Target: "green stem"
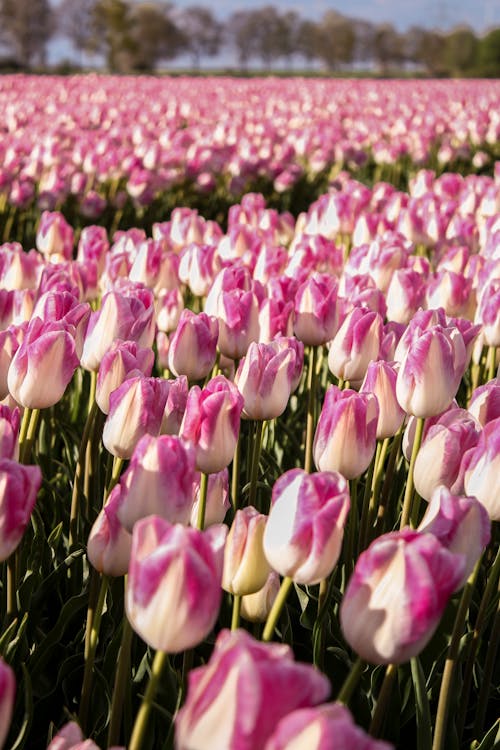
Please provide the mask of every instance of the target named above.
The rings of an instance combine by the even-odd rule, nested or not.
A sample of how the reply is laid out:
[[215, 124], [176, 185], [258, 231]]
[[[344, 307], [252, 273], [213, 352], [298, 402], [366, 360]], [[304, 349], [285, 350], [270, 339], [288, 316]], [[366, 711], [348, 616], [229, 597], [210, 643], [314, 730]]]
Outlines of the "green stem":
[[432, 750], [442, 750], [447, 733], [447, 728], [450, 705], [454, 691], [454, 681], [460, 644], [467, 614], [481, 565], [481, 559], [479, 559], [463, 590], [454, 624], [442, 677], [436, 717]]
[[104, 500], [107, 499], [118, 482], [120, 478], [121, 472], [123, 467], [124, 459], [114, 455], [111, 478], [105, 492]]
[[168, 656], [165, 652], [157, 651], [152, 665], [150, 679], [138, 713], [134, 725], [131, 738], [128, 746], [128, 750], [140, 750], [143, 743], [153, 702], [157, 692], [161, 677], [163, 671], [168, 662]]
[[430, 750], [432, 741], [432, 724], [429, 700], [426, 685], [425, 676], [418, 656], [411, 658], [411, 670], [414, 689], [416, 710], [417, 738], [417, 750]]
[[317, 380], [316, 369], [317, 347], [311, 346], [309, 349], [308, 376], [307, 387], [307, 411], [306, 434], [304, 468], [306, 472], [311, 473], [313, 462], [313, 445], [315, 425], [315, 409]]
[[352, 572], [354, 565], [354, 553], [356, 534], [358, 527], [358, 518], [357, 495], [358, 478], [355, 478], [350, 481], [350, 507], [347, 524], [347, 536], [346, 543], [344, 547], [344, 569], [345, 573], [344, 580], [344, 584], [346, 584]]
[[360, 679], [365, 667], [365, 662], [359, 656], [352, 666], [348, 675], [337, 696], [336, 701], [348, 705], [354, 691]]
[[201, 472], [200, 480], [199, 503], [198, 507], [197, 528], [203, 531], [204, 527], [207, 497], [208, 481], [208, 476], [205, 472]]
[[400, 452], [403, 435], [403, 427], [401, 427], [394, 439], [392, 444], [384, 480], [381, 491], [377, 496], [377, 501], [378, 507], [377, 512], [377, 516], [374, 530], [370, 530], [370, 541], [373, 537], [383, 533], [389, 515], [388, 511], [392, 492], [394, 484], [394, 474], [396, 465], [400, 456]]
[[378, 507], [380, 488], [384, 472], [385, 462], [391, 438], [384, 438], [382, 444], [378, 443], [381, 447], [375, 465], [371, 488], [371, 493], [368, 512], [368, 519], [364, 549], [368, 546], [371, 540], [371, 535]]
[[236, 446], [232, 466], [231, 489], [231, 494], [233, 505], [235, 513], [239, 506], [239, 479], [241, 460], [241, 437], [242, 433], [240, 429]]
[[500, 644], [500, 600], [499, 600], [492, 630], [488, 645], [482, 678], [482, 683], [479, 695], [476, 717], [473, 734], [477, 738], [483, 731], [484, 722], [489, 701], [488, 702], [489, 695], [492, 685], [492, 680], [496, 662], [497, 654]]
[[87, 416], [80, 445], [73, 486], [69, 528], [69, 550], [71, 551], [75, 548], [78, 537], [78, 529], [79, 513], [83, 491], [83, 485], [86, 462], [87, 445], [94, 425], [98, 407], [95, 400]]
[[358, 543], [358, 554], [365, 549], [367, 545], [368, 532], [372, 493], [372, 482], [375, 470], [379, 460], [382, 447], [382, 443], [378, 440], [375, 454], [370, 464], [367, 476], [366, 477], [360, 525], [360, 529]]
[[496, 373], [496, 346], [489, 346], [488, 351], [488, 381], [494, 380]]
[[91, 697], [95, 656], [99, 637], [100, 625], [105, 601], [108, 588], [109, 580], [107, 576], [102, 575], [98, 599], [95, 609], [92, 613], [91, 623], [89, 636], [86, 640], [85, 661], [84, 677], [83, 681], [79, 713], [79, 722], [85, 733], [86, 728]]
[[[40, 409], [25, 409], [25, 413], [23, 415], [23, 424], [20, 432], [26, 431], [20, 436], [19, 447], [19, 463], [28, 464], [31, 459], [32, 448], [34, 443], [40, 415]], [[26, 428], [25, 419], [27, 423], [29, 418], [29, 423]], [[28, 415], [25, 414], [29, 411]]]
[[293, 584], [293, 579], [287, 576], [283, 579], [277, 596], [274, 602], [266, 622], [262, 636], [263, 641], [268, 642], [272, 639], [276, 625], [287, 598], [289, 592]]
[[115, 678], [111, 707], [109, 727], [108, 734], [107, 747], [111, 747], [119, 744], [120, 736], [120, 732], [125, 694], [131, 682], [131, 647], [133, 635], [133, 630], [126, 616], [124, 616], [122, 623], [122, 635]]
[[414, 486], [413, 478], [414, 474], [414, 468], [417, 455], [419, 451], [422, 439], [425, 419], [421, 417], [418, 417], [416, 423], [415, 433], [411, 457], [407, 478], [400, 525], [400, 529], [404, 528], [409, 522], [411, 514]]
[[261, 451], [262, 433], [264, 422], [260, 420], [256, 421], [252, 460], [252, 465], [250, 481], [249, 500], [249, 505], [255, 507], [257, 492], [257, 484], [259, 468], [260, 455]]
[[384, 678], [370, 726], [369, 732], [372, 737], [378, 737], [382, 727], [383, 721], [387, 714], [389, 707], [389, 703], [394, 681], [397, 674], [397, 664], [389, 664], [386, 669]]
[[236, 630], [239, 626], [241, 606], [241, 596], [235, 594], [233, 597], [233, 605], [231, 626], [231, 630]]
[[16, 599], [17, 587], [17, 550], [11, 554], [7, 560], [7, 617], [9, 621], [15, 617], [17, 613], [17, 603]]

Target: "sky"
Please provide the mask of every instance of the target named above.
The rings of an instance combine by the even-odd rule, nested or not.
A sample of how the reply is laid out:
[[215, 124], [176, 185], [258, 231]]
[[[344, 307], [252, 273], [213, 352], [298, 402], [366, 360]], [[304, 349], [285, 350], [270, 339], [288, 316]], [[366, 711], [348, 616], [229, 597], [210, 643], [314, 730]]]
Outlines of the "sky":
[[[429, 28], [436, 28], [447, 31], [460, 24], [466, 24], [472, 27], [478, 35], [493, 27], [500, 27], [500, 0], [351, 0], [347, 2], [340, 0], [215, 0], [172, 0], [172, 4], [178, 8], [199, 5], [208, 7], [220, 20], [224, 20], [235, 11], [271, 5], [282, 11], [293, 10], [303, 17], [318, 21], [326, 11], [332, 9], [351, 17], [370, 21], [374, 23], [390, 22], [400, 31], [404, 31], [413, 25]], [[54, 63], [74, 57], [70, 43], [56, 36], [50, 44], [48, 51], [49, 62]], [[225, 51], [219, 59], [222, 64], [230, 62], [231, 54]], [[211, 64], [217, 64], [218, 60], [212, 59]], [[59, 0], [54, 0], [56, 7]], [[180, 60], [181, 65], [187, 61]]]

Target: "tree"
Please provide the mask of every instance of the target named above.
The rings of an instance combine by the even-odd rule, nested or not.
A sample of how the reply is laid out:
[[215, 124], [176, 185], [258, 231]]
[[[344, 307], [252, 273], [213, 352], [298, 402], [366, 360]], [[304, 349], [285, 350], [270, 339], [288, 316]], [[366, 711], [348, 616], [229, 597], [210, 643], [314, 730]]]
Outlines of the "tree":
[[226, 33], [229, 41], [236, 51], [239, 63], [242, 68], [246, 69], [248, 63], [252, 57], [256, 56], [257, 52], [257, 46], [256, 42], [258, 34], [259, 19], [255, 11], [237, 11], [230, 16], [226, 24]]
[[374, 38], [374, 54], [380, 70], [382, 74], [386, 74], [391, 65], [400, 63], [404, 60], [403, 47], [403, 39], [394, 28], [391, 24], [386, 23], [376, 27]]
[[302, 56], [308, 64], [318, 58], [318, 54], [321, 30], [319, 25], [309, 20], [302, 20], [299, 24], [296, 34], [296, 52]]
[[353, 27], [351, 20], [334, 11], [327, 11], [322, 18], [321, 27], [321, 33], [319, 39], [319, 56], [325, 63], [330, 70], [334, 70], [344, 64], [351, 63], [353, 58], [355, 39]]
[[461, 27], [455, 29], [446, 36], [445, 57], [447, 66], [452, 74], [459, 76], [465, 74], [473, 68], [477, 61], [477, 56], [479, 44], [478, 40], [473, 31], [468, 27]]
[[0, 22], [3, 34], [3, 41], [12, 52], [19, 64], [29, 67], [34, 63], [43, 64], [45, 59], [46, 45], [54, 30], [55, 26], [53, 12], [50, 5], [49, 0], [0, 0]]
[[223, 27], [214, 17], [212, 13], [208, 8], [201, 6], [190, 6], [176, 15], [176, 22], [185, 40], [186, 48], [190, 53], [192, 57], [194, 67], [199, 68], [200, 63], [202, 56], [207, 56], [211, 57], [217, 55], [220, 49], [222, 41], [222, 33]]
[[422, 29], [420, 29], [419, 37], [416, 42], [416, 59], [424, 65], [428, 73], [434, 76], [447, 74], [444, 59], [445, 42], [443, 35], [438, 32]]
[[148, 72], [154, 70], [160, 60], [172, 59], [188, 45], [186, 37], [170, 17], [171, 6], [152, 2], [143, 2], [132, 7], [130, 13], [132, 48], [132, 65], [134, 70]]
[[479, 43], [478, 57], [480, 68], [480, 74], [489, 77], [500, 77], [500, 28], [492, 30], [481, 39]]
[[96, 43], [96, 47], [105, 54], [108, 68], [112, 72], [130, 72], [133, 68], [133, 56], [137, 49], [131, 31], [130, 7], [125, 0], [96, 0], [93, 16], [93, 26]]
[[58, 30], [73, 43], [75, 49], [81, 53], [95, 52], [97, 48], [95, 34], [94, 15], [96, 0], [63, 0], [58, 8]]

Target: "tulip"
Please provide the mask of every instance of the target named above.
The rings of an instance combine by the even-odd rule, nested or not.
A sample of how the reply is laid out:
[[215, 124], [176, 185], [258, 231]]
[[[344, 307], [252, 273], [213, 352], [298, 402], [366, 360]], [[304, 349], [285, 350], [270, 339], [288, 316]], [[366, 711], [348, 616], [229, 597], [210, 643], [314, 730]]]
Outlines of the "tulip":
[[122, 491], [120, 485], [116, 485], [112, 491], [92, 527], [87, 543], [87, 557], [92, 566], [99, 572], [109, 576], [119, 577], [127, 573], [130, 559], [132, 539], [131, 535], [122, 525], [117, 515], [120, 504]]
[[24, 335], [27, 325], [21, 327], [10, 327], [4, 330], [0, 331], [0, 400], [3, 400], [9, 393], [7, 378], [8, 380], [8, 371], [13, 357]]
[[464, 477], [464, 488], [467, 495], [476, 497], [487, 510], [492, 520], [500, 520], [500, 417], [487, 423], [482, 430], [476, 447], [472, 448], [463, 456], [461, 470]]
[[491, 524], [487, 511], [476, 498], [453, 495], [445, 486], [439, 486], [434, 490], [423, 518], [418, 527], [418, 531], [433, 534], [450, 552], [461, 555], [465, 558], [465, 566], [461, 580], [457, 584], [457, 590], [463, 586], [472, 572], [477, 561], [489, 543], [491, 535]]
[[273, 343], [267, 344], [258, 344], [254, 342], [249, 346], [247, 354], [240, 362], [234, 381], [244, 400], [243, 416], [251, 419], [260, 420], [272, 419], [281, 415], [285, 409], [290, 396], [295, 365], [296, 354], [294, 349], [290, 348], [276, 347]]
[[264, 534], [264, 552], [273, 569], [299, 583], [314, 584], [327, 577], [334, 567], [340, 554], [345, 524], [350, 505], [348, 483], [339, 473], [326, 471], [310, 474], [298, 468], [287, 472], [278, 479], [273, 488], [271, 510]]
[[267, 619], [278, 594], [280, 587], [280, 580], [279, 576], [275, 571], [271, 571], [263, 587], [255, 593], [246, 595], [241, 598], [241, 617], [248, 621], [264, 623]]
[[164, 381], [167, 385], [167, 397], [160, 430], [160, 434], [178, 435], [183, 418], [185, 413], [188, 396], [188, 382], [186, 376], [181, 376], [177, 378]]
[[291, 336], [293, 332], [293, 317], [294, 311], [293, 302], [289, 300], [285, 301], [278, 298], [268, 297], [263, 300], [260, 306], [259, 313], [259, 327], [260, 331], [259, 340], [262, 343], [268, 343], [274, 340], [278, 336]]
[[422, 276], [418, 271], [408, 268], [403, 268], [395, 271], [390, 282], [386, 297], [387, 309], [387, 320], [408, 324], [415, 313], [418, 309], [423, 304], [425, 296], [425, 283]]
[[13, 712], [16, 689], [16, 682], [14, 672], [0, 656], [0, 748], [3, 748], [6, 739], [8, 734], [12, 718]]
[[[66, 724], [54, 737], [48, 746], [46, 750], [99, 750], [99, 747], [90, 739], [85, 740], [82, 732], [78, 724], [73, 721]], [[112, 747], [108, 750], [123, 750], [123, 748]]]
[[94, 261], [97, 263], [98, 273], [101, 274], [104, 269], [106, 255], [109, 250], [109, 243], [105, 227], [94, 225], [83, 227], [80, 235], [77, 252], [77, 260], [84, 264], [89, 261]]
[[66, 324], [62, 321], [44, 322], [38, 318], [33, 318], [29, 324], [22, 342], [13, 357], [9, 367], [7, 379], [9, 391], [18, 404], [29, 408], [40, 409], [52, 406], [61, 399], [79, 363], [77, 355], [74, 335], [75, 331], [74, 327]]
[[195, 646], [208, 636], [216, 621], [222, 594], [221, 583], [224, 544], [227, 531], [225, 526], [212, 526], [204, 532], [177, 524], [173, 525], [156, 516], [150, 516], [137, 522], [133, 531], [131, 558], [125, 596], [126, 614], [133, 628], [148, 645], [155, 649], [170, 653], [178, 653]]
[[340, 609], [340, 622], [345, 639], [362, 659], [375, 664], [403, 663], [415, 656], [425, 647], [438, 625], [449, 598], [463, 579], [465, 556], [449, 552], [433, 534], [404, 529], [399, 532], [391, 532], [376, 539], [358, 559], [344, 595]]
[[327, 678], [309, 665], [294, 662], [292, 652], [288, 645], [274, 643], [266, 644], [255, 640], [244, 630], [224, 631], [219, 634], [211, 657], [207, 664], [191, 671], [188, 677], [188, 690], [186, 700], [176, 717], [176, 750], [220, 750], [224, 748], [237, 748], [241, 750], [251, 750], [264, 747], [280, 719], [296, 709], [316, 705], [327, 697], [330, 689]]
[[435, 278], [428, 282], [426, 296], [427, 307], [431, 309], [441, 307], [444, 309], [447, 315], [467, 318], [471, 320], [474, 316], [475, 302], [475, 296], [472, 289], [472, 280], [468, 279], [462, 274], [447, 270], [438, 273]]
[[127, 379], [143, 375], [150, 377], [154, 363], [154, 354], [152, 349], [138, 347], [137, 342], [116, 340], [104, 356], [99, 367], [96, 388], [96, 401], [103, 414], [109, 414], [110, 394], [115, 390]]
[[378, 359], [383, 331], [383, 319], [377, 312], [368, 311], [355, 307], [346, 317], [330, 346], [328, 357], [328, 365], [331, 372], [339, 379], [353, 381], [359, 381], [363, 379], [366, 373], [369, 363]]
[[158, 437], [146, 434], [139, 441], [133, 451], [129, 464], [120, 481], [121, 493], [117, 516], [125, 529], [131, 533], [135, 522], [141, 518], [151, 515], [156, 515], [172, 523], [188, 524], [190, 518], [193, 501], [192, 489], [195, 471], [194, 466], [195, 458], [193, 446], [184, 443], [176, 436], [163, 435]]
[[17, 547], [23, 536], [31, 516], [42, 480], [41, 469], [37, 466], [26, 466], [3, 457], [0, 461], [0, 561], [6, 560]]
[[217, 344], [219, 329], [217, 319], [202, 313], [197, 315], [185, 308], [181, 314], [177, 327], [170, 339], [168, 358], [169, 369], [177, 376], [186, 375], [189, 380], [201, 380], [209, 374], [215, 364], [217, 351]]
[[198, 470], [207, 474], [218, 472], [227, 467], [232, 460], [238, 437], [243, 400], [235, 385], [223, 376], [217, 376], [202, 389], [195, 385], [189, 392], [184, 416], [179, 433], [182, 439], [193, 442], [196, 452], [196, 466]]
[[481, 324], [484, 337], [484, 341], [486, 345], [494, 347], [500, 346], [500, 279], [494, 278], [487, 282], [482, 290], [476, 315], [476, 322]]
[[[231, 506], [229, 498], [229, 491], [228, 470], [226, 468], [216, 474], [210, 474], [208, 478], [206, 504], [205, 510], [204, 523], [205, 529], [209, 526], [223, 522], [228, 511]], [[200, 497], [200, 484], [201, 476], [199, 472], [196, 472], [193, 484], [192, 495], [194, 499], [191, 512], [190, 525], [197, 528]]]
[[71, 259], [73, 251], [74, 234], [72, 228], [66, 221], [63, 215], [59, 212], [44, 211], [41, 216], [36, 236], [36, 246], [38, 250], [46, 256], [57, 255], [67, 259]]
[[397, 363], [386, 362], [382, 360], [370, 362], [359, 393], [375, 393], [379, 407], [379, 414], [377, 422], [376, 437], [379, 440], [394, 436], [402, 425], [405, 415], [404, 411], [399, 405], [396, 396]]
[[313, 447], [314, 462], [319, 471], [338, 471], [349, 480], [359, 476], [368, 468], [375, 451], [379, 408], [376, 396], [372, 393], [357, 393], [351, 389], [342, 390], [332, 385], [327, 390], [315, 433]]
[[163, 250], [160, 243], [152, 239], [141, 241], [129, 272], [129, 280], [143, 284], [151, 289], [156, 297], [163, 290], [175, 289], [179, 286], [178, 269], [178, 257], [174, 254]]
[[296, 710], [283, 717], [265, 746], [264, 750], [298, 750], [303, 747], [309, 750], [390, 750], [392, 746], [385, 742], [373, 739], [364, 730], [356, 726], [348, 709], [340, 703], [332, 703]]
[[257, 511], [251, 505], [241, 510], [237, 510], [226, 541], [224, 556], [224, 563], [222, 581], [222, 588], [230, 593], [239, 596], [255, 593], [264, 586], [270, 572], [270, 567], [263, 552], [263, 536], [267, 517]]
[[254, 291], [247, 291], [235, 290], [221, 293], [217, 313], [219, 324], [219, 331], [218, 346], [221, 353], [225, 356], [235, 360], [240, 359], [246, 353], [251, 342], [257, 341], [259, 337], [259, 301]]
[[147, 434], [155, 436], [159, 434], [168, 395], [169, 386], [168, 381], [158, 378], [147, 378], [141, 375], [127, 379], [115, 390], [111, 393], [109, 401], [109, 411], [103, 430], [103, 444], [110, 453], [123, 459], [129, 459], [136, 445], [142, 436]]
[[10, 409], [7, 405], [0, 404], [0, 459], [6, 458], [12, 460], [17, 460], [19, 451], [18, 436], [19, 438], [20, 412], [18, 408]]
[[317, 346], [325, 343], [333, 339], [338, 327], [337, 281], [334, 277], [323, 274], [314, 274], [298, 288], [295, 299], [295, 316], [294, 331], [297, 338], [307, 345]]
[[495, 379], [475, 389], [472, 395], [468, 406], [468, 410], [472, 415], [483, 427], [489, 422], [500, 417], [500, 381]]
[[434, 326], [432, 328], [422, 332], [418, 339], [412, 343], [400, 366], [396, 383], [396, 392], [399, 404], [409, 414], [423, 418], [433, 416], [442, 412], [450, 405], [457, 392], [466, 364], [466, 350], [462, 335], [457, 327], [445, 328]]
[[461, 461], [465, 452], [477, 444], [480, 434], [479, 425], [474, 418], [465, 411], [460, 409], [455, 409], [445, 412], [427, 431], [415, 461], [414, 472], [414, 482], [416, 490], [422, 498], [429, 502], [434, 491], [442, 484], [453, 491], [459, 476]]
[[206, 296], [214, 279], [217, 269], [216, 262], [216, 247], [208, 245], [200, 245], [193, 243], [184, 248], [180, 257], [179, 268], [179, 277], [182, 283], [186, 284], [194, 295], [201, 297]]
[[169, 333], [175, 330], [177, 326], [184, 308], [184, 303], [182, 294], [178, 287], [170, 290], [162, 290], [158, 296], [155, 306], [156, 314], [156, 319], [158, 330], [162, 332]]

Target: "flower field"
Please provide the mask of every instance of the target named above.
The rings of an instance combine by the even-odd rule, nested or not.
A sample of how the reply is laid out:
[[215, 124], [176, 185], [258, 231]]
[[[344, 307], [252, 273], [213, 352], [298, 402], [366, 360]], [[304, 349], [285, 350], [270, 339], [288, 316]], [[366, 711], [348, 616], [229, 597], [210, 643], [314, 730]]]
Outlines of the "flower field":
[[0, 77], [0, 588], [0, 748], [235, 750], [387, 750], [393, 748], [492, 750], [500, 744], [500, 530], [500, 82], [107, 77]]

